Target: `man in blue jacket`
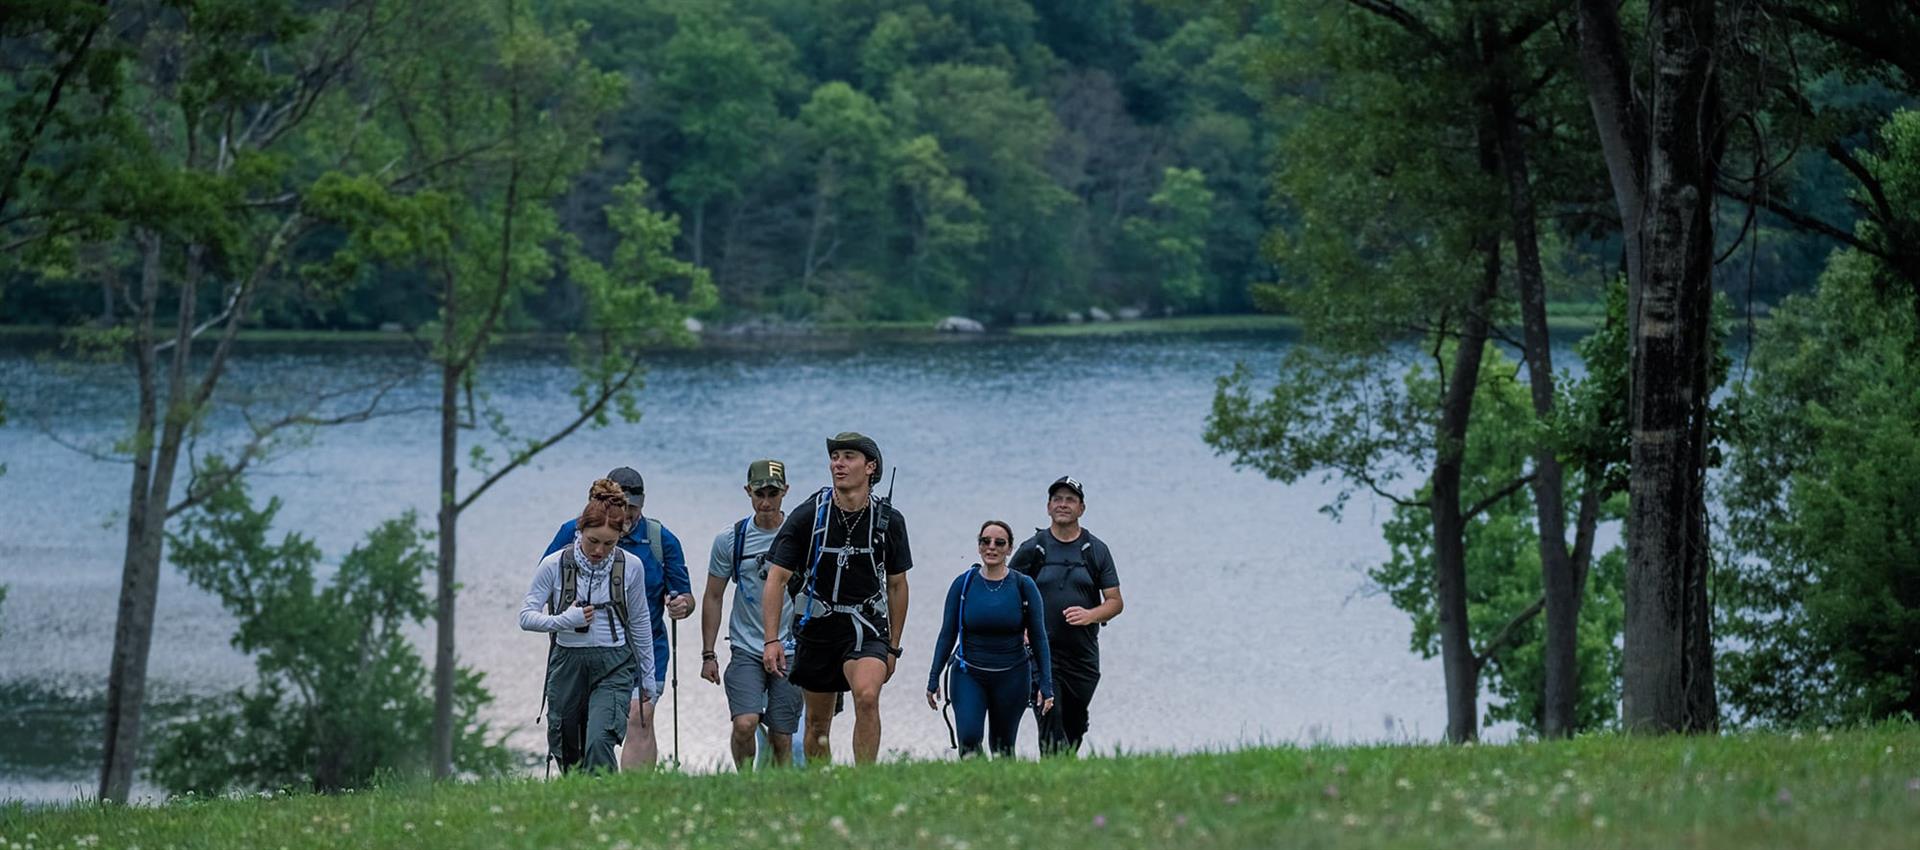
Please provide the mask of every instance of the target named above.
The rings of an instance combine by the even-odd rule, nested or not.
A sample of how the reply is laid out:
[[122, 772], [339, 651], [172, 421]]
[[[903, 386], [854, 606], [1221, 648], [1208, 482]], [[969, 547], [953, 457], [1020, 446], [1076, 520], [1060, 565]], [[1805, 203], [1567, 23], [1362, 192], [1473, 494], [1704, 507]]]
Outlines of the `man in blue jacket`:
[[[630, 467], [617, 467], [605, 476], [626, 491], [629, 527], [618, 545], [641, 560], [645, 567], [647, 598], [652, 630], [655, 685], [653, 693], [664, 693], [666, 673], [672, 658], [664, 618], [685, 619], [695, 608], [683, 550], [677, 537], [658, 521], [643, 516], [645, 491], [642, 475]], [[658, 745], [654, 730], [655, 703], [647, 698], [643, 683], [636, 682], [628, 715], [628, 729], [619, 762], [623, 771], [638, 765], [652, 765], [658, 761]], [[563, 522], [545, 554], [556, 552], [574, 542], [577, 518]]]

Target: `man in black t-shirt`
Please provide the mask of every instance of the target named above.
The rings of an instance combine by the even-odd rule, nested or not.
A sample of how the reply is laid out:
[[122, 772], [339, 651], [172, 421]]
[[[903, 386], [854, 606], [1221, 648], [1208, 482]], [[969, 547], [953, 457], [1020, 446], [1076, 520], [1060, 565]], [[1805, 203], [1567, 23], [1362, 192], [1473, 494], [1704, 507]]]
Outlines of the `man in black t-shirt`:
[[[768, 639], [761, 657], [770, 675], [786, 676], [803, 691], [806, 712], [804, 750], [808, 762], [829, 763], [829, 739], [836, 695], [851, 691], [855, 708], [854, 752], [856, 764], [876, 761], [881, 735], [878, 694], [897, 664], [908, 604], [907, 570], [912, 566], [905, 519], [888, 501], [872, 497], [872, 486], [880, 480], [881, 454], [873, 439], [848, 431], [827, 440], [832, 485], [794, 507], [780, 528], [767, 555], [767, 577], [762, 599], [778, 599], [789, 592], [789, 580], [797, 577], [798, 617], [793, 628], [792, 665], [788, 670], [788, 646], [776, 639]], [[766, 635], [781, 634], [777, 618], [782, 606], [765, 604]]]
[[1124, 609], [1115, 566], [1106, 544], [1078, 525], [1086, 506], [1083, 484], [1067, 475], [1050, 484], [1048, 506], [1051, 528], [1040, 530], [1020, 547], [1009, 563], [1010, 568], [1032, 577], [1038, 586], [1045, 611], [1056, 696], [1054, 711], [1036, 713], [1042, 755], [1077, 754], [1089, 724], [1089, 705], [1100, 678], [1099, 629]]

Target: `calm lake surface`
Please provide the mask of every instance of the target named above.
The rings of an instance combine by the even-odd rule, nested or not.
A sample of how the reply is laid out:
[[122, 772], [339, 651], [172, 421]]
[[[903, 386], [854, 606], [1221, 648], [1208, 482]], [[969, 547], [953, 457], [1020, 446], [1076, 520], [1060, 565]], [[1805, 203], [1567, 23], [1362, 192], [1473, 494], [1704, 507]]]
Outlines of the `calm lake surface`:
[[[793, 504], [826, 482], [825, 436], [846, 429], [874, 435], [899, 479], [894, 501], [909, 520], [915, 559], [903, 665], [883, 696], [884, 749], [923, 758], [949, 757], [946, 727], [921, 694], [947, 584], [973, 560], [980, 521], [1000, 517], [1021, 530], [1043, 525], [1046, 484], [1069, 472], [1087, 484], [1085, 526], [1111, 544], [1128, 608], [1102, 635], [1104, 676], [1093, 706], [1089, 745], [1098, 751], [1222, 749], [1260, 742], [1434, 739], [1445, 729], [1441, 667], [1408, 651], [1409, 620], [1368, 589], [1363, 570], [1382, 559], [1385, 504], [1357, 495], [1339, 524], [1319, 513], [1334, 485], [1280, 485], [1217, 458], [1200, 437], [1216, 378], [1241, 361], [1270, 376], [1289, 341], [1269, 334], [1054, 340], [1006, 338], [823, 345], [771, 340], [759, 349], [699, 350], [656, 357], [642, 395], [643, 420], [576, 434], [486, 494], [462, 517], [458, 639], [462, 661], [480, 669], [496, 698], [488, 717], [516, 749], [539, 751], [545, 738], [534, 725], [547, 639], [518, 629], [514, 618], [537, 561], [558, 524], [580, 508], [588, 482], [616, 465], [633, 465], [647, 477], [648, 511], [682, 539], [698, 589], [713, 536], [751, 509], [741, 489], [747, 463], [765, 455], [788, 461]], [[94, 459], [52, 440], [102, 447], [124, 432], [129, 382], [120, 367], [56, 368], [18, 351], [0, 353], [0, 384], [12, 421], [0, 430], [0, 583], [11, 587], [0, 614], [0, 798], [65, 799], [92, 794], [122, 552], [127, 465]], [[437, 418], [427, 411], [323, 430], [252, 476], [255, 496], [282, 498], [281, 529], [309, 535], [334, 562], [377, 523], [412, 507], [430, 522], [436, 494]], [[234, 620], [169, 567], [162, 585], [150, 674], [159, 713], [251, 683], [253, 664], [227, 644]], [[403, 349], [252, 349], [235, 364], [227, 389], [254, 395], [264, 407], [406, 368], [413, 362]], [[543, 435], [572, 411], [565, 357], [549, 351], [507, 351], [489, 362], [491, 401], [524, 436]], [[679, 625], [679, 729], [682, 760], [694, 771], [727, 764], [725, 696], [699, 677], [699, 614]], [[395, 405], [432, 405], [438, 389], [421, 378], [394, 395]], [[231, 442], [244, 433], [237, 416], [210, 422], [208, 443]], [[835, 725], [836, 758], [850, 752], [851, 714]], [[672, 699], [660, 711], [662, 753], [671, 751]], [[1035, 751], [1030, 722], [1019, 748]]]

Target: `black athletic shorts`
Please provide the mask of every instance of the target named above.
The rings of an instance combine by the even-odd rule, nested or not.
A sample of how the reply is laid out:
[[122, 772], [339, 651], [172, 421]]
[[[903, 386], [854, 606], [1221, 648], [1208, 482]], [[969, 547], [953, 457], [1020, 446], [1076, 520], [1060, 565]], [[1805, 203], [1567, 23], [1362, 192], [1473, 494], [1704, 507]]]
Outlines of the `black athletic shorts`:
[[[851, 687], [845, 676], [844, 663], [859, 658], [887, 659], [890, 629], [885, 617], [867, 618], [880, 632], [879, 636], [860, 625], [849, 615], [832, 614], [812, 619], [797, 635], [794, 656], [790, 661], [789, 682], [805, 690], [818, 693], [849, 691]], [[855, 629], [862, 631], [859, 649], [855, 649]]]

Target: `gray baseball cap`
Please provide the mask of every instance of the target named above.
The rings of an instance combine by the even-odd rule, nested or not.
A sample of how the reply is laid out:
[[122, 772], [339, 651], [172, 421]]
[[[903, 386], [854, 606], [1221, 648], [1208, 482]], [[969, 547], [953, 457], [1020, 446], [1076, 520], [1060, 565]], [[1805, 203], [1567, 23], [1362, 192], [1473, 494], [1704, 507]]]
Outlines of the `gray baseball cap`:
[[640, 473], [630, 467], [623, 466], [610, 471], [605, 477], [621, 487], [631, 497], [644, 496], [644, 480]]

